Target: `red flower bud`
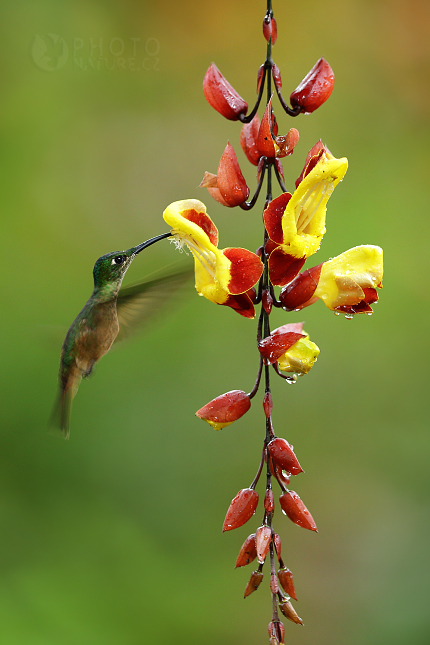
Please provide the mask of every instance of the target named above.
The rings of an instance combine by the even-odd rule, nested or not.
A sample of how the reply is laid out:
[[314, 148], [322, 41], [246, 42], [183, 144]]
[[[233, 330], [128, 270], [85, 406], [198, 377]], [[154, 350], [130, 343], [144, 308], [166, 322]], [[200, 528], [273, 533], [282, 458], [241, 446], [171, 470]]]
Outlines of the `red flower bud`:
[[270, 314], [272, 307], [273, 303], [273, 299], [268, 289], [265, 289], [262, 294], [262, 302], [264, 309], [268, 315], [269, 314]]
[[258, 114], [256, 114], [250, 123], [245, 123], [241, 129], [240, 144], [244, 152], [248, 159], [252, 164], [257, 166], [259, 161], [260, 155], [257, 145], [257, 139], [260, 126], [260, 120]]
[[300, 332], [297, 323], [283, 325], [276, 329], [267, 337], [260, 341], [258, 348], [260, 352], [267, 364], [272, 364], [281, 356], [293, 345], [301, 338], [306, 336]]
[[264, 156], [270, 158], [276, 157], [276, 151], [271, 133], [273, 121], [271, 111], [271, 107], [272, 99], [270, 99], [262, 119], [257, 138], [257, 145], [260, 156]]
[[227, 512], [222, 528], [223, 532], [237, 528], [243, 525], [251, 518], [255, 511], [257, 506], [259, 497], [257, 492], [249, 487], [241, 490], [232, 501]]
[[279, 561], [279, 559], [281, 558], [281, 540], [278, 534], [274, 532], [273, 537], [276, 553]]
[[259, 93], [261, 84], [262, 81], [264, 76], [265, 66], [263, 63], [259, 68], [257, 76], [257, 94]]
[[245, 392], [238, 390], [233, 390], [219, 396], [208, 403], [196, 412], [195, 415], [209, 423], [214, 429], [218, 430], [230, 424], [245, 414], [249, 409], [251, 405], [250, 398]]
[[264, 563], [265, 559], [270, 547], [271, 537], [272, 533], [270, 527], [263, 525], [258, 528], [256, 532], [256, 539], [255, 537], [257, 556], [259, 563]]
[[249, 195], [249, 189], [244, 178], [239, 166], [236, 155], [232, 146], [229, 142], [226, 147], [219, 163], [217, 175], [217, 183], [221, 194], [228, 206], [232, 207], [237, 206], [245, 201]]
[[211, 106], [227, 119], [232, 120], [238, 120], [241, 114], [246, 114], [248, 109], [248, 105], [224, 77], [213, 62], [211, 63], [205, 75], [203, 83], [203, 91], [206, 99]]
[[274, 462], [283, 469], [294, 475], [296, 475], [303, 471], [292, 448], [286, 440], [278, 437], [272, 440], [268, 445], [268, 451]]
[[288, 568], [284, 567], [279, 569], [278, 574], [278, 578], [285, 592], [296, 601], [297, 599], [293, 582], [293, 574]]
[[258, 588], [262, 581], [263, 577], [263, 573], [257, 570], [252, 573], [252, 574], [248, 583], [245, 590], [244, 596], [245, 598], [255, 591]]
[[269, 42], [270, 38], [273, 46], [277, 39], [277, 25], [276, 20], [268, 15], [266, 15], [263, 21], [263, 34], [267, 42]]
[[279, 591], [279, 587], [278, 580], [276, 574], [272, 574], [271, 577], [270, 581], [270, 585], [271, 593], [273, 594], [277, 594]]
[[270, 641], [269, 640], [270, 645], [276, 645], [284, 643], [285, 631], [284, 624], [280, 621], [271, 621], [268, 626], [268, 630]]
[[273, 403], [272, 396], [270, 392], [266, 392], [263, 399], [263, 407], [266, 418], [269, 418], [271, 415], [273, 407]]
[[287, 491], [280, 496], [280, 503], [282, 509], [291, 520], [299, 526], [317, 532], [317, 527], [310, 513], [298, 495], [293, 491]]
[[255, 540], [256, 534], [250, 534], [243, 544], [241, 548], [238, 556], [236, 562], [235, 568], [245, 566], [251, 562], [257, 557], [257, 553], [256, 549]]
[[286, 600], [286, 599], [279, 603], [279, 607], [284, 616], [286, 617], [294, 623], [303, 625], [303, 620], [299, 617], [290, 601]]
[[280, 90], [282, 87], [281, 73], [277, 65], [273, 63], [272, 68], [272, 75], [276, 88]]
[[311, 113], [323, 104], [329, 97], [332, 91], [334, 84], [334, 74], [330, 66], [324, 58], [320, 58], [314, 66], [290, 96], [290, 101], [293, 108], [300, 107], [300, 111], [306, 113]]
[[319, 280], [323, 264], [322, 263], [299, 274], [290, 283], [281, 290], [279, 297], [283, 307], [289, 311], [297, 309], [310, 301], [318, 285]]
[[266, 512], [269, 513], [273, 512], [274, 508], [274, 500], [273, 493], [271, 489], [267, 489], [265, 494], [264, 503], [264, 507]]

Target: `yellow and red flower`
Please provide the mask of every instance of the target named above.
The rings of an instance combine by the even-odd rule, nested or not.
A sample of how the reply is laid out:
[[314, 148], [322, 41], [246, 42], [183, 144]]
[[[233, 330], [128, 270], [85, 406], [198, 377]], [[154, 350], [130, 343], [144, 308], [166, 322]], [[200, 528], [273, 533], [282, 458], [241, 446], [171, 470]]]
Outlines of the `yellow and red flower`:
[[337, 184], [344, 178], [348, 165], [347, 158], [337, 159], [322, 145], [313, 155], [309, 156], [303, 172], [297, 183], [297, 187], [293, 195], [287, 192], [272, 200], [264, 213], [264, 221], [270, 240], [266, 246], [266, 251], [270, 253], [269, 262], [270, 279], [273, 284], [283, 286], [289, 283], [300, 270], [307, 258], [318, 250], [325, 231], [326, 205]]
[[295, 279], [280, 292], [280, 301], [286, 310], [300, 309], [309, 305], [320, 298], [330, 310], [351, 314], [372, 312], [370, 305], [378, 300], [377, 288], [382, 288], [383, 266], [383, 253], [381, 247], [369, 245], [363, 245], [351, 249], [330, 260], [297, 275]]
[[193, 254], [195, 261], [195, 276], [197, 293], [217, 304], [230, 306], [241, 315], [248, 318], [253, 318], [255, 314], [253, 302], [248, 293], [260, 278], [263, 270], [263, 265], [261, 261], [254, 253], [242, 248], [232, 248], [218, 249], [218, 230], [207, 213], [205, 205], [197, 200], [191, 199], [174, 202], [167, 207], [163, 214], [163, 218], [172, 229], [172, 235], [180, 247], [186, 245]]

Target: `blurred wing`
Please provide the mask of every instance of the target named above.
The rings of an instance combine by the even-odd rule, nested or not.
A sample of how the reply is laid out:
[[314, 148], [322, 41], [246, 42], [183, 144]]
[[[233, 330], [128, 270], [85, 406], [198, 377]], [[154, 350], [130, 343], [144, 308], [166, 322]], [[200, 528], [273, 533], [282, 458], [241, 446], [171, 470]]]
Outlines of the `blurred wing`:
[[168, 300], [180, 295], [183, 285], [190, 280], [194, 273], [194, 269], [188, 269], [176, 273], [164, 276], [154, 280], [135, 284], [121, 289], [118, 296], [117, 303], [117, 313], [119, 325], [119, 332], [115, 342], [123, 339], [131, 334], [146, 322], [160, 310]]

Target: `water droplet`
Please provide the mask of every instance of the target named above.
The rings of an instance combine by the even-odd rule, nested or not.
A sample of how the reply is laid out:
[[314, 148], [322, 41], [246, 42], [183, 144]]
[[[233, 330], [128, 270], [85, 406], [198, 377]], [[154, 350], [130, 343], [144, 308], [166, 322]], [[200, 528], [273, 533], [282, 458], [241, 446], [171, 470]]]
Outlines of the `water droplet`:
[[373, 312], [366, 312], [368, 316], [371, 316]]
[[353, 314], [345, 314], [345, 319], [348, 320], [352, 320], [354, 316]]
[[340, 314], [340, 312], [336, 311], [334, 311], [334, 315], [339, 316]]

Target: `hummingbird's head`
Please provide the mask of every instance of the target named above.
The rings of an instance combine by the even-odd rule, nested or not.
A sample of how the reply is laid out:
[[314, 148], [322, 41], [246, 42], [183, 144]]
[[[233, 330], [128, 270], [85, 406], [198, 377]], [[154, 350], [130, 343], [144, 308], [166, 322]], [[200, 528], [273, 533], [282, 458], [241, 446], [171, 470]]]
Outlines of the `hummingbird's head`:
[[95, 288], [113, 287], [115, 289], [119, 288], [126, 272], [135, 256], [135, 249], [133, 248], [126, 251], [113, 252], [102, 256], [96, 261], [93, 272]]

